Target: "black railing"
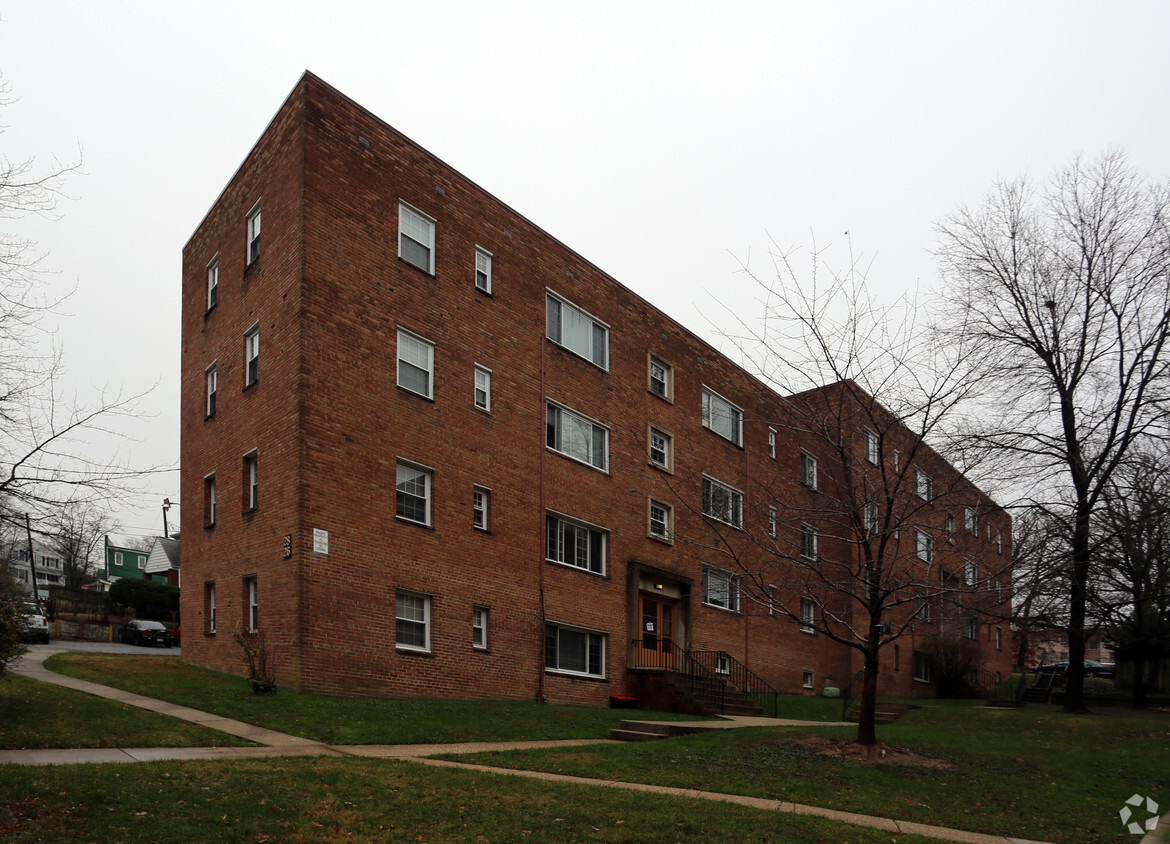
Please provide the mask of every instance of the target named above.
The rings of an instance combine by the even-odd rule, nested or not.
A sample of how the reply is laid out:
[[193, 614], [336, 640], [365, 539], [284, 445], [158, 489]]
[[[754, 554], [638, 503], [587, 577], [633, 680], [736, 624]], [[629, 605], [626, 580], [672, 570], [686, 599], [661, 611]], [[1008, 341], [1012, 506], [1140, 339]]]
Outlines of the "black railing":
[[1027, 683], [1026, 675], [1010, 676], [1006, 680], [997, 678], [985, 668], [977, 667], [973, 683], [978, 694], [990, 700], [1006, 703], [1018, 704], [1022, 699]]
[[725, 708], [727, 680], [713, 669], [693, 657], [691, 653], [670, 641], [655, 637], [632, 640], [635, 667], [646, 668], [657, 668], [669, 670], [686, 683], [691, 692], [709, 701], [722, 714]]
[[849, 682], [845, 687], [841, 689], [842, 711], [841, 720], [845, 720], [854, 701], [861, 696], [865, 671], [866, 670], [862, 669], [855, 673]]
[[780, 693], [764, 680], [735, 658], [723, 651], [702, 651], [692, 650], [690, 653], [692, 660], [702, 665], [706, 671], [722, 678], [733, 688], [740, 690], [748, 700], [760, 709], [769, 717], [778, 717]]

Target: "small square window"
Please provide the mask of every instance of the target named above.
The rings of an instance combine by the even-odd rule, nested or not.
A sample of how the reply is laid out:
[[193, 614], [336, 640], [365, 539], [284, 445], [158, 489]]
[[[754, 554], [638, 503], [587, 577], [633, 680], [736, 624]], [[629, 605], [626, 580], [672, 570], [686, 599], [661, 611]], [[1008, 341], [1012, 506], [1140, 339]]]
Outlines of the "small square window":
[[806, 524], [802, 524], [800, 528], [800, 552], [801, 556], [809, 559], [817, 559], [818, 555], [818, 534], [816, 529], [810, 525]]
[[398, 361], [397, 382], [398, 386], [427, 398], [433, 398], [433, 381], [434, 345], [429, 341], [403, 329], [399, 329], [397, 337], [397, 347]]
[[802, 688], [809, 689], [814, 689], [814, 680], [815, 676], [814, 671], [805, 669], [802, 673]]
[[653, 538], [669, 542], [672, 538], [672, 509], [669, 505], [650, 498], [648, 505], [648, 534]]
[[477, 485], [473, 487], [473, 527], [479, 530], [488, 530], [489, 520], [490, 489]]
[[248, 331], [244, 336], [245, 350], [245, 389], [258, 381], [259, 343], [259, 326], [257, 325]]
[[725, 652], [720, 652], [715, 655], [715, 663], [714, 668], [716, 674], [729, 675], [731, 668], [730, 655]]
[[870, 463], [876, 465], [879, 460], [879, 442], [877, 434], [869, 430], [864, 430], [864, 455], [866, 460]]
[[403, 649], [430, 652], [430, 632], [431, 598], [425, 595], [400, 589], [396, 591], [396, 646]]
[[206, 369], [206, 418], [210, 418], [214, 416], [216, 411], [217, 385], [217, 370], [215, 362]]
[[477, 606], [473, 608], [473, 623], [472, 627], [473, 639], [473, 647], [477, 649], [487, 649], [488, 645], [488, 626], [489, 610], [485, 607]]
[[431, 471], [426, 468], [399, 460], [396, 469], [396, 517], [408, 521], [429, 526], [431, 521]]
[[484, 249], [477, 247], [475, 257], [475, 287], [482, 292], [491, 294], [492, 290], [492, 255]]
[[246, 265], [250, 265], [260, 257], [261, 215], [261, 203], [258, 201], [247, 215], [247, 247], [246, 252], [247, 256]]
[[474, 406], [479, 409], [490, 412], [491, 408], [491, 370], [476, 364], [474, 372]]
[[672, 366], [651, 353], [648, 359], [648, 388], [651, 393], [669, 401], [673, 400]]
[[217, 304], [218, 298], [218, 254], [211, 259], [207, 267], [207, 310], [210, 311]]
[[800, 480], [801, 484], [812, 489], [817, 489], [817, 459], [809, 453], [802, 451], [800, 455]]
[[432, 219], [404, 203], [400, 203], [399, 224], [399, 257], [427, 273], [434, 275], [435, 223]]
[[648, 429], [648, 457], [651, 464], [668, 471], [672, 471], [673, 465], [673, 438], [668, 434], [650, 425]]

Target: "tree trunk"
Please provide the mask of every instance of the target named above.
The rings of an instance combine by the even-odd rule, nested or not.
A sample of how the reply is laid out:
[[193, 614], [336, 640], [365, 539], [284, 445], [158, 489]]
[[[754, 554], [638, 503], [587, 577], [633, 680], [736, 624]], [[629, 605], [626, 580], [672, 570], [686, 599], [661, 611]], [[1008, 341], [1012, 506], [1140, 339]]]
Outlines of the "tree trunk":
[[1089, 713], [1084, 701], [1084, 673], [1085, 627], [1090, 561], [1090, 513], [1086, 496], [1080, 495], [1076, 507], [1076, 517], [1073, 535], [1069, 619], [1067, 634], [1069, 653], [1064, 705], [1062, 711], [1070, 713]]
[[876, 628], [871, 624], [871, 634], [865, 650], [865, 660], [862, 691], [858, 722], [857, 743], [868, 747], [876, 744], [876, 710], [878, 670], [879, 665], [878, 654], [879, 643]]

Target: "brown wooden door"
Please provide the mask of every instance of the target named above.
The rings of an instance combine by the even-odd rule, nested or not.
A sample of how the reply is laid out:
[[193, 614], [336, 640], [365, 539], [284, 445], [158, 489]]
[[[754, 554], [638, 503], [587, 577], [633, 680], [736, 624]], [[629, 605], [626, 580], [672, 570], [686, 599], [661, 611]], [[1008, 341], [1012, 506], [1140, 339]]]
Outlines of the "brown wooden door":
[[639, 633], [638, 664], [645, 666], [663, 667], [673, 669], [675, 665], [674, 628], [676, 608], [676, 602], [657, 595], [640, 594], [639, 599]]

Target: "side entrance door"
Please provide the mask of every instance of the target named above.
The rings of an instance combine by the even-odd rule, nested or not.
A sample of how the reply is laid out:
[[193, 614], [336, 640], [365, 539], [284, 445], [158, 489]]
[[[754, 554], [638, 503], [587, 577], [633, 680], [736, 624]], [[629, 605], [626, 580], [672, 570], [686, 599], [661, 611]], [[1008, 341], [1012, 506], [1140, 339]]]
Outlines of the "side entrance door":
[[639, 641], [637, 659], [639, 665], [673, 669], [675, 664], [674, 626], [677, 602], [658, 595], [639, 593]]

